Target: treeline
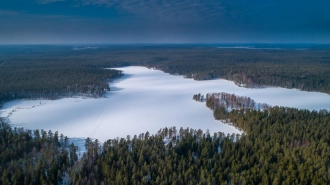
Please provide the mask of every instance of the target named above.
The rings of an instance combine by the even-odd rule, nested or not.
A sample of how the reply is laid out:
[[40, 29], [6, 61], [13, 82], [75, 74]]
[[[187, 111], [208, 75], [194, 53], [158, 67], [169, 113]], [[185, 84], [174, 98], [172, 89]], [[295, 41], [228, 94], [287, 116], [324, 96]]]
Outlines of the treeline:
[[178, 130], [175, 127], [162, 129], [155, 135], [151, 135], [147, 132], [138, 136], [117, 139], [109, 140], [103, 144], [103, 152], [99, 155], [95, 155], [94, 148], [90, 148], [82, 160], [84, 163], [82, 170], [75, 175], [72, 180], [73, 184], [168, 184], [202, 184], [226, 182], [221, 179], [218, 167], [214, 165], [217, 157], [221, 151], [220, 146], [225, 139], [231, 142], [239, 137], [235, 135], [227, 136], [222, 133], [216, 133], [212, 135], [209, 133], [204, 133], [200, 130], [186, 129], [182, 128]]
[[78, 159], [76, 152], [77, 147], [72, 144], [68, 145], [68, 138], [58, 134], [57, 132], [53, 133], [51, 131], [47, 132], [42, 130], [41, 131], [37, 130], [33, 131], [29, 130], [25, 130], [22, 128], [16, 128], [12, 129], [9, 125], [2, 120], [0, 120], [0, 173], [1, 175], [0, 180], [0, 184], [5, 185], [28, 185], [32, 184], [36, 185], [55, 184], [61, 184], [66, 182], [69, 170]]
[[54, 60], [49, 59], [50, 61], [40, 58], [42, 59], [11, 59], [11, 61], [3, 62], [0, 66], [0, 102], [23, 98], [30, 99], [42, 98], [45, 99], [55, 99], [63, 97], [70, 97], [80, 95], [80, 96], [101, 97], [105, 92], [110, 90], [108, 82], [113, 79], [122, 76], [121, 71], [106, 69], [102, 69], [103, 65], [97, 65], [92, 62], [83, 62], [68, 60], [60, 61], [62, 60]]
[[226, 79], [235, 82], [238, 86], [251, 87], [277, 86], [287, 88], [295, 88], [307, 91], [318, 91], [330, 94], [330, 55], [328, 50], [304, 50], [300, 51], [296, 50], [267, 50], [225, 49], [203, 48], [201, 49], [192, 48], [188, 49], [179, 49], [168, 51], [154, 51], [154, 56], [147, 64], [171, 74], [181, 74], [188, 78], [193, 78], [196, 80], [206, 80], [218, 78]]
[[135, 46], [117, 47], [91, 51], [84, 57], [88, 58], [99, 59], [112, 66], [125, 65], [140, 65], [148, 67], [154, 67], [170, 74], [179, 74], [189, 78], [193, 78], [196, 80], [206, 80], [218, 78], [226, 79], [235, 82], [238, 86], [254, 87], [277, 86], [287, 88], [295, 88], [307, 91], [318, 91], [330, 94], [330, 53], [328, 49], [299, 50], [289, 49], [284, 50], [276, 49], [256, 49], [252, 50], [246, 49], [228, 49], [212, 47], [184, 46], [155, 46], [151, 47]]

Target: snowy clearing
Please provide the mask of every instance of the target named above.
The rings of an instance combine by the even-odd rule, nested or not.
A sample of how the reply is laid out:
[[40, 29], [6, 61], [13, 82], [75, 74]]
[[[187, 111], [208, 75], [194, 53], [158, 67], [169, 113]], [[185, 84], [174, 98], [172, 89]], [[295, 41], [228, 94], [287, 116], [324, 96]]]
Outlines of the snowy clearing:
[[218, 132], [231, 133], [240, 133], [238, 130], [230, 126], [214, 120], [212, 113], [205, 105], [205, 103], [199, 103], [192, 100], [193, 95], [199, 93], [203, 94], [215, 92], [223, 92], [234, 93], [240, 96], [247, 96], [252, 98], [258, 103], [266, 103], [273, 106], [276, 105], [315, 110], [325, 109], [330, 110], [330, 96], [322, 93], [312, 92], [306, 92], [281, 88], [249, 89], [236, 86], [232, 81], [221, 80], [195, 81], [191, 79], [186, 79], [181, 76], [170, 75], [158, 70], [154, 70], [143, 67], [126, 67], [122, 68], [115, 68], [123, 71], [125, 75], [121, 78], [111, 83], [111, 91], [106, 94], [107, 98], [92, 99], [76, 98], [65, 98], [53, 101], [49, 100], [33, 100], [29, 101], [21, 100], [6, 103], [0, 113], [0, 117], [8, 117], [9, 123], [15, 126], [23, 127], [27, 129], [40, 129], [57, 131], [71, 138], [84, 138], [89, 137], [97, 139], [102, 142], [106, 140], [129, 135], [133, 136], [148, 131], [154, 135], [160, 128], [176, 126], [178, 130], [180, 127], [206, 130], [209, 129], [210, 133]]

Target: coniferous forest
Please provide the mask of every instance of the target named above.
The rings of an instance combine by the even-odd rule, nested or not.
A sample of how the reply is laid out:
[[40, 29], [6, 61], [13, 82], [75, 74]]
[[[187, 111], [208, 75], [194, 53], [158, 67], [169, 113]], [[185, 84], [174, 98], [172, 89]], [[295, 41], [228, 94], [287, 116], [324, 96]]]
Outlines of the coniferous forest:
[[[84, 164], [83, 170], [75, 174], [73, 178], [73, 183], [82, 184], [205, 184], [329, 184], [330, 146], [330, 127], [329, 122], [330, 114], [327, 110], [316, 111], [300, 110], [292, 108], [273, 107], [263, 111], [249, 108], [233, 109], [225, 115], [231, 121], [233, 125], [244, 130], [244, 135], [226, 135], [222, 133], [204, 133], [200, 130], [168, 128], [162, 129], [155, 136], [147, 133], [137, 136], [119, 139], [109, 140], [103, 144], [103, 151], [101, 155], [95, 153], [94, 147], [90, 147], [87, 154], [82, 160]], [[214, 112], [215, 119], [223, 119], [219, 110], [223, 107], [215, 107]]]
[[[244, 129], [244, 135], [226, 135], [222, 133], [204, 133], [200, 130], [194, 130], [187, 128], [163, 128], [155, 136], [147, 132], [138, 136], [127, 136], [127, 138], [111, 139], [101, 144], [88, 138], [85, 144], [87, 151], [78, 161], [76, 153], [76, 147], [65, 142], [65, 137], [50, 132], [26, 131], [22, 129], [12, 129], [6, 124], [2, 122], [1, 131], [1, 184], [60, 184], [63, 180], [71, 184], [229, 184], [329, 184], [330, 146], [330, 113], [325, 110], [316, 111], [300, 110], [292, 108], [274, 107], [264, 110], [247, 108], [233, 109], [224, 116], [235, 126]], [[214, 115], [216, 119], [223, 120], [223, 114], [218, 110], [224, 107], [214, 107]]]
[[205, 80], [219, 78], [234, 81], [238, 86], [255, 87], [277, 86], [287, 88], [294, 88], [309, 91], [317, 91], [330, 94], [330, 54], [329, 49], [319, 49], [315, 48], [302, 50], [290, 49], [230, 49], [218, 48], [214, 46], [203, 46], [199, 47], [182, 45], [176, 46], [167, 45], [161, 46], [100, 46], [95, 49], [76, 49], [71, 46], [0, 46], [0, 101], [22, 98], [56, 98], [75, 95], [102, 96], [104, 90], [109, 88], [106, 81], [121, 76], [120, 72], [112, 70], [104, 70], [104, 68], [127, 66], [143, 66], [156, 68], [171, 74], [179, 74], [197, 80]]
[[35, 99], [39, 98], [48, 99], [57, 99], [63, 97], [81, 96], [96, 97], [101, 97], [106, 92], [110, 90], [108, 83], [108, 81], [121, 76], [121, 72], [117, 70], [103, 69], [99, 66], [89, 66], [89, 64], [57, 61], [20, 61], [16, 62], [12, 61], [13, 62], [3, 62], [0, 67], [0, 102], [3, 102], [15, 99]]
[[0, 184], [7, 185], [11, 184], [22, 185], [34, 184], [38, 185], [47, 184], [61, 184], [65, 176], [72, 166], [77, 160], [76, 148], [73, 144], [69, 145], [68, 138], [55, 132], [49, 131], [37, 130], [33, 131], [29, 130], [25, 130], [22, 128], [11, 128], [4, 120], [0, 120], [0, 145], [1, 149], [0, 162], [0, 173], [1, 175]]
[[[282, 107], [271, 107], [266, 104], [260, 104], [247, 97], [241, 97], [226, 93], [214, 93], [205, 95], [195, 94], [192, 99], [204, 103], [213, 113], [215, 119], [242, 129], [242, 135], [226, 135], [220, 132], [212, 133], [186, 128], [163, 128], [156, 134], [144, 133], [124, 138], [110, 139], [102, 144], [97, 140], [87, 138], [85, 143], [86, 151], [81, 157], [77, 156], [77, 147], [68, 142], [68, 138], [55, 131], [34, 130], [34, 131], [11, 127], [5, 120], [0, 120], [0, 184], [27, 184], [80, 184], [84, 185], [105, 184], [208, 184], [330, 184], [330, 114], [328, 110], [313, 111]], [[109, 70], [103, 68], [133, 65], [140, 65], [157, 68], [172, 74], [179, 74], [198, 80], [221, 78], [235, 81], [238, 85], [251, 87], [270, 85], [330, 93], [330, 55], [328, 50], [258, 50], [199, 48], [180, 47], [176, 48], [164, 47], [106, 47], [95, 50], [71, 50], [67, 47], [53, 46], [42, 47], [36, 46], [22, 46], [14, 48], [7, 47], [0, 51], [0, 102], [24, 98], [48, 98], [52, 99], [79, 95], [99, 97], [109, 90], [108, 81], [121, 76], [121, 71]]]

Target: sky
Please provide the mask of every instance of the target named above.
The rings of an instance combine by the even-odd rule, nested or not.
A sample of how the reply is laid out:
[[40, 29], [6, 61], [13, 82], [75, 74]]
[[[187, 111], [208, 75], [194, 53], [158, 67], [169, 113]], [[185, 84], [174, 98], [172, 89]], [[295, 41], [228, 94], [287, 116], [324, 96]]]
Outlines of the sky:
[[85, 44], [89, 43], [98, 44], [162, 43], [285, 43], [330, 43], [330, 0], [324, 0], [191, 0], [69, 0], [0, 0], [0, 44]]

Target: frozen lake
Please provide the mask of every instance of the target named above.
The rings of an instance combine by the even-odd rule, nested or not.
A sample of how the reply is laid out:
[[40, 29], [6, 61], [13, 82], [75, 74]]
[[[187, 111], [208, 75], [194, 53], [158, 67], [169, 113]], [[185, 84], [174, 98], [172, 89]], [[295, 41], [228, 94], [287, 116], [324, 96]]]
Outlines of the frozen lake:
[[193, 95], [199, 93], [205, 94], [209, 92], [223, 92], [234, 93], [240, 96], [247, 96], [252, 98], [258, 103], [267, 103], [271, 105], [276, 105], [300, 108], [313, 110], [326, 109], [330, 110], [330, 96], [322, 93], [310, 92], [280, 88], [249, 89], [236, 86], [233, 82], [222, 80], [195, 81], [191, 79], [186, 79], [181, 76], [176, 76], [170, 75], [158, 70], [153, 70], [142, 67], [126, 67], [122, 68], [116, 68], [123, 71], [125, 76], [111, 83], [111, 91], [106, 94], [107, 98], [92, 99], [74, 98], [68, 98], [52, 101], [51, 100], [13, 101], [5, 104], [0, 113], [2, 117], [8, 117], [9, 123], [15, 126], [23, 127], [27, 129], [40, 129], [58, 131], [71, 138], [84, 138], [89, 137], [98, 139], [102, 142], [106, 140], [129, 135], [133, 136], [148, 131], [154, 135], [160, 128], [176, 126], [178, 130], [180, 127], [206, 130], [209, 129], [211, 133], [217, 132], [232, 133], [240, 133], [239, 131], [230, 126], [214, 120], [212, 112], [206, 108], [205, 103], [199, 103], [192, 100]]

